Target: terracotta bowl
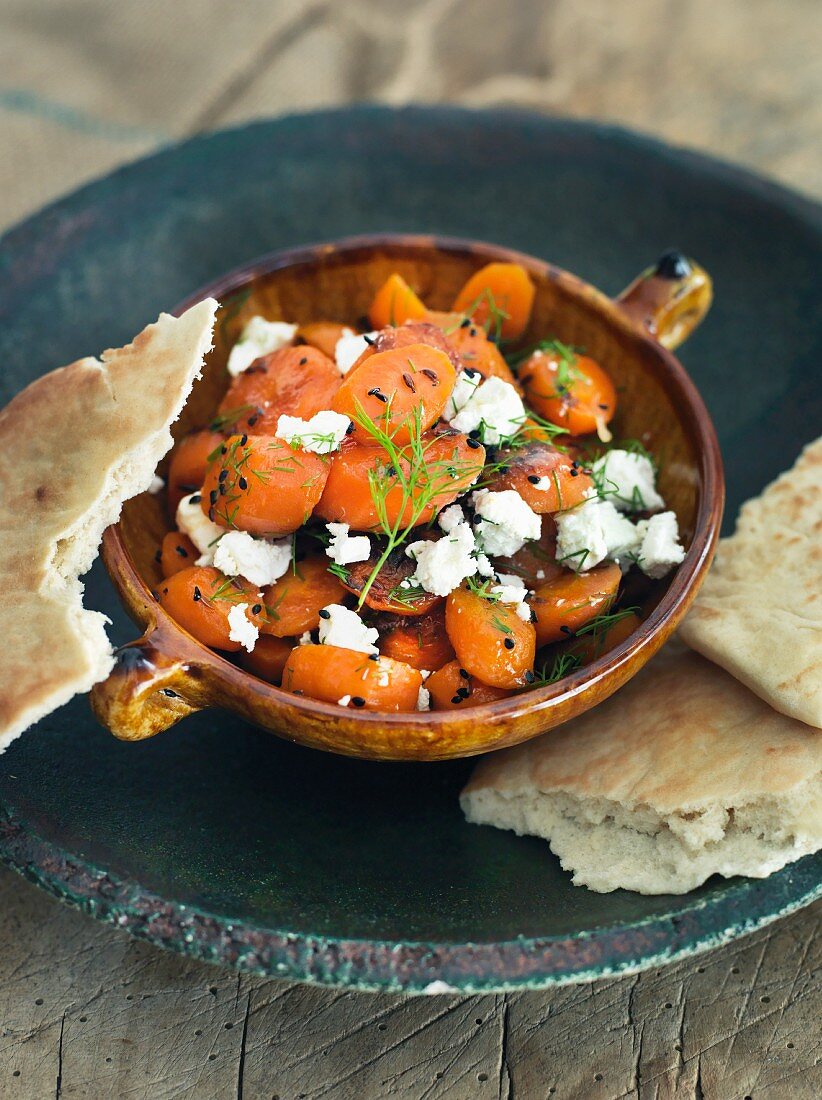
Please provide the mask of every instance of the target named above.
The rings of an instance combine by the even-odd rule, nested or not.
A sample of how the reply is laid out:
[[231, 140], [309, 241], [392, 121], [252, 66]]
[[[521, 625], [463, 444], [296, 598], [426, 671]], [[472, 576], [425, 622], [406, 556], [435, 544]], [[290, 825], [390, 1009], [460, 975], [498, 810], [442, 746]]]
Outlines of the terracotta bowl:
[[227, 708], [286, 739], [338, 753], [379, 760], [436, 760], [473, 755], [527, 740], [570, 719], [602, 701], [629, 680], [664, 643], [688, 609], [709, 566], [717, 540], [724, 499], [722, 465], [715, 431], [701, 398], [672, 351], [704, 317], [711, 300], [711, 281], [700, 267], [677, 253], [668, 253], [613, 301], [576, 277], [539, 260], [486, 244], [443, 238], [390, 236], [353, 239], [270, 255], [203, 288], [176, 309], [178, 313], [209, 294], [221, 301], [213, 353], [175, 431], [178, 436], [209, 421], [227, 385], [226, 354], [248, 318], [256, 313], [297, 322], [325, 319], [351, 323], [364, 315], [375, 290], [393, 270], [399, 271], [432, 309], [447, 309], [467, 277], [490, 260], [514, 260], [526, 266], [536, 283], [536, 300], [525, 344], [550, 336], [583, 348], [603, 364], [617, 384], [621, 404], [613, 427], [615, 438], [640, 438], [661, 461], [660, 491], [676, 513], [687, 549], [685, 560], [666, 582], [653, 585], [642, 596], [642, 623], [624, 643], [555, 684], [457, 712], [410, 714], [357, 713], [288, 693], [248, 673], [197, 641], [167, 616], [151, 593], [161, 579], [154, 552], [169, 526], [163, 499], [145, 494], [126, 503], [120, 521], [105, 533], [102, 556], [129, 612], [145, 631], [141, 639], [119, 650], [113, 675], [93, 690], [92, 703], [99, 720], [119, 738], [138, 741], [166, 729], [191, 712], [208, 707]]

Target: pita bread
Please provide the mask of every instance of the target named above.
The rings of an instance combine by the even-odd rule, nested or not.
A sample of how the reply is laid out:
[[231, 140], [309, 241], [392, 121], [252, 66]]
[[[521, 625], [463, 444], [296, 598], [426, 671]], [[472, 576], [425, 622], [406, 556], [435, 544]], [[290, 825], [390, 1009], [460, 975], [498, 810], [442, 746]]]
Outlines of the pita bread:
[[806, 447], [796, 464], [741, 509], [734, 536], [721, 541], [714, 563], [680, 632], [689, 645], [727, 670], [779, 711], [822, 729], [822, 437]]
[[546, 838], [575, 883], [601, 893], [624, 888], [648, 894], [685, 893], [715, 874], [763, 877], [822, 845], [822, 738], [806, 725], [778, 713], [718, 667], [674, 641], [619, 693], [587, 714], [538, 739], [482, 759], [460, 797], [467, 820]]
[[36, 721], [108, 675], [114, 662], [105, 630], [106, 616], [82, 607], [83, 586], [77, 578], [89, 570], [96, 556], [104, 529], [118, 518], [123, 501], [147, 489], [159, 460], [173, 444], [168, 426], [179, 416], [210, 347], [217, 302], [206, 299], [178, 318], [164, 314], [125, 347], [104, 352], [100, 361], [87, 357], [36, 380], [0, 412], [0, 576], [4, 595], [0, 605], [0, 633], [5, 645], [0, 697], [0, 751]]

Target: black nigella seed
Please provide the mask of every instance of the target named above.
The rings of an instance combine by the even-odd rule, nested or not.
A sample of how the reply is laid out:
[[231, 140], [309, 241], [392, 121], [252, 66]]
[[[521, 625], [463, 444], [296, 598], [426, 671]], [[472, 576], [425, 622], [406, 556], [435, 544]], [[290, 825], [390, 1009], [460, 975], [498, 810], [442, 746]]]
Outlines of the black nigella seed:
[[533, 485], [539, 484], [540, 477], [536, 475], [528, 475], [528, 481]]
[[470, 437], [467, 440], [467, 444], [469, 448], [474, 449], [478, 449], [481, 445], [477, 439]]
[[376, 343], [376, 339], [364, 333], [363, 338], [368, 345], [372, 346]]
[[331, 618], [331, 614], [327, 609], [323, 609], [319, 611], [319, 617], [323, 619], [327, 620]]
[[477, 329], [473, 326], [470, 330], [469, 335], [473, 337], [477, 336]]
[[434, 386], [438, 385], [439, 381], [438, 376], [435, 371], [429, 368], [423, 368], [421, 373], [431, 381]]
[[574, 460], [571, 464], [572, 468], [574, 469], [578, 469], [580, 468], [580, 464], [578, 460]]
[[193, 592], [193, 598], [194, 602], [198, 602], [202, 599], [201, 592], [198, 586], [195, 586]]
[[354, 696], [351, 700], [352, 704], [356, 707], [361, 707], [365, 706], [365, 698], [358, 696]]
[[368, 396], [371, 396], [383, 403], [387, 403], [388, 399], [386, 395], [381, 392], [379, 388], [376, 387], [368, 391]]
[[252, 614], [259, 614], [262, 610], [262, 605], [258, 603], [258, 604], [253, 605], [252, 610]]
[[459, 672], [460, 677], [467, 680], [470, 678], [470, 675], [466, 669], [460, 667]]
[[451, 702], [454, 704], [460, 704], [463, 700], [462, 696], [457, 694], [452, 697]]
[[188, 552], [183, 545], [175, 545], [175, 552], [180, 556], [184, 558], [188, 558]]
[[379, 661], [380, 657], [380, 653], [371, 653], [373, 654], [369, 654], [369, 660], [375, 661], [375, 662]]
[[179, 698], [178, 694], [173, 689], [167, 688], [163, 688], [165, 689], [161, 689], [162, 694], [170, 698]]
[[460, 327], [463, 328], [469, 327], [471, 324], [471, 322], [470, 318], [465, 318], [461, 323]]
[[213, 505], [215, 504], [217, 500], [219, 495], [217, 490], [211, 490], [209, 497], [210, 504]]
[[535, 674], [530, 670], [525, 670], [524, 677], [527, 683], [533, 683], [535, 679]]
[[600, 403], [599, 408], [605, 411], [607, 411], [609, 407], [609, 405]]
[[226, 495], [227, 491], [226, 485], [222, 482], [219, 486], [219, 491], [220, 495]]
[[577, 469], [571, 468], [570, 472], [570, 476], [575, 477], [579, 476], [579, 470]]
[[226, 454], [228, 449], [226, 445], [222, 445], [220, 449], [220, 454], [225, 455]]
[[248, 484], [247, 480], [244, 476], [240, 476], [238, 480], [238, 486], [240, 490], [244, 491], [248, 488]]
[[457, 689], [456, 694], [462, 698], [468, 698], [470, 694], [469, 688], [465, 687], [461, 687]]
[[474, 439], [475, 440], [479, 439], [480, 433], [479, 429], [472, 429], [468, 434], [470, 439]]
[[352, 434], [355, 430], [355, 426], [353, 422], [350, 422], [346, 430], [346, 435], [348, 435]]
[[161, 549], [158, 549], [155, 554], [155, 561], [159, 563], [160, 562], [161, 562], [162, 557], [162, 553]]
[[571, 628], [566, 625], [563, 625], [559, 628], [562, 633], [569, 635], [573, 634]]
[[197, 493], [192, 495], [190, 499], [190, 504], [194, 505], [200, 503], [201, 499], [201, 493]]
[[219, 475], [218, 481], [221, 482], [225, 481], [228, 475], [228, 469], [222, 469]]
[[247, 444], [248, 440], [248, 435], [244, 433], [241, 437], [240, 442], [240, 446], [244, 446], [243, 447]]
[[308, 362], [308, 358], [306, 357], [302, 357], [299, 362], [299, 366], [300, 364], [302, 366], [307, 364]]
[[515, 641], [511, 638], [506, 638], [504, 641], [504, 645], [506, 649], [511, 650], [515, 648]]
[[403, 373], [402, 378], [404, 383], [411, 392], [415, 394], [416, 392], [416, 388], [412, 378], [409, 373]]
[[252, 415], [247, 418], [247, 422], [248, 426], [253, 427], [256, 423], [258, 418], [257, 415]]
[[213, 506], [211, 506], [208, 511], [208, 519], [215, 523], [215, 510]]

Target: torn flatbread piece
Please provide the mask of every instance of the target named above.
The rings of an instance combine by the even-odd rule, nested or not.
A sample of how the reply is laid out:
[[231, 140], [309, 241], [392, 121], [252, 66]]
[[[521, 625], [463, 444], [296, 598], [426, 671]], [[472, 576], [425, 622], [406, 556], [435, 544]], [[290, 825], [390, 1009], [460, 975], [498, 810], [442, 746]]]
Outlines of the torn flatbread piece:
[[822, 738], [806, 725], [776, 712], [722, 669], [673, 641], [624, 688], [599, 707], [536, 740], [483, 758], [460, 797], [467, 820], [545, 838], [575, 882], [601, 893], [623, 888], [646, 894], [685, 893], [714, 875], [764, 877], [822, 845]]
[[687, 644], [727, 670], [778, 711], [822, 729], [822, 437], [806, 447], [792, 469], [784, 473], [758, 496], [743, 505], [734, 535], [720, 542], [715, 561], [680, 632]]
[[0, 683], [0, 751], [33, 723], [107, 676], [113, 665], [112, 648], [105, 633], [106, 616], [82, 607], [83, 584], [77, 579], [93, 565], [104, 529], [118, 518], [123, 502], [149, 488], [157, 464], [173, 444], [169, 426], [179, 416], [211, 345], [217, 303], [209, 298], [177, 318], [164, 314], [125, 347], [104, 352], [100, 360], [87, 357], [37, 379], [0, 411], [0, 572], [4, 595], [0, 605], [0, 633], [6, 646]]

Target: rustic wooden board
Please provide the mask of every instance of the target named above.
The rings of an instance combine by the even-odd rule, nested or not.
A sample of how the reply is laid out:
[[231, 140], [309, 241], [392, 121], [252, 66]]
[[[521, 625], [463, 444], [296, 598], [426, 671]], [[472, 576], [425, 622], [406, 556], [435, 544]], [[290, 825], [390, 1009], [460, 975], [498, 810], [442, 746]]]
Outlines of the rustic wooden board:
[[[0, 23], [0, 228], [67, 190], [171, 139], [253, 117], [361, 100], [518, 104], [541, 110], [617, 121], [741, 161], [815, 194], [822, 193], [822, 70], [818, 63], [822, 8], [817, 0], [637, 0], [616, 6], [608, 0], [532, 0], [508, 6], [486, 0], [248, 0], [231, 6], [211, 0], [74, 0], [3, 0]], [[801, 1098], [822, 1095], [819, 1061], [820, 969], [819, 906], [703, 957], [648, 974], [534, 995], [417, 998], [337, 992], [242, 977], [160, 952], [56, 904], [8, 871], [0, 871], [0, 1097], [255, 1098], [547, 1098]]]

